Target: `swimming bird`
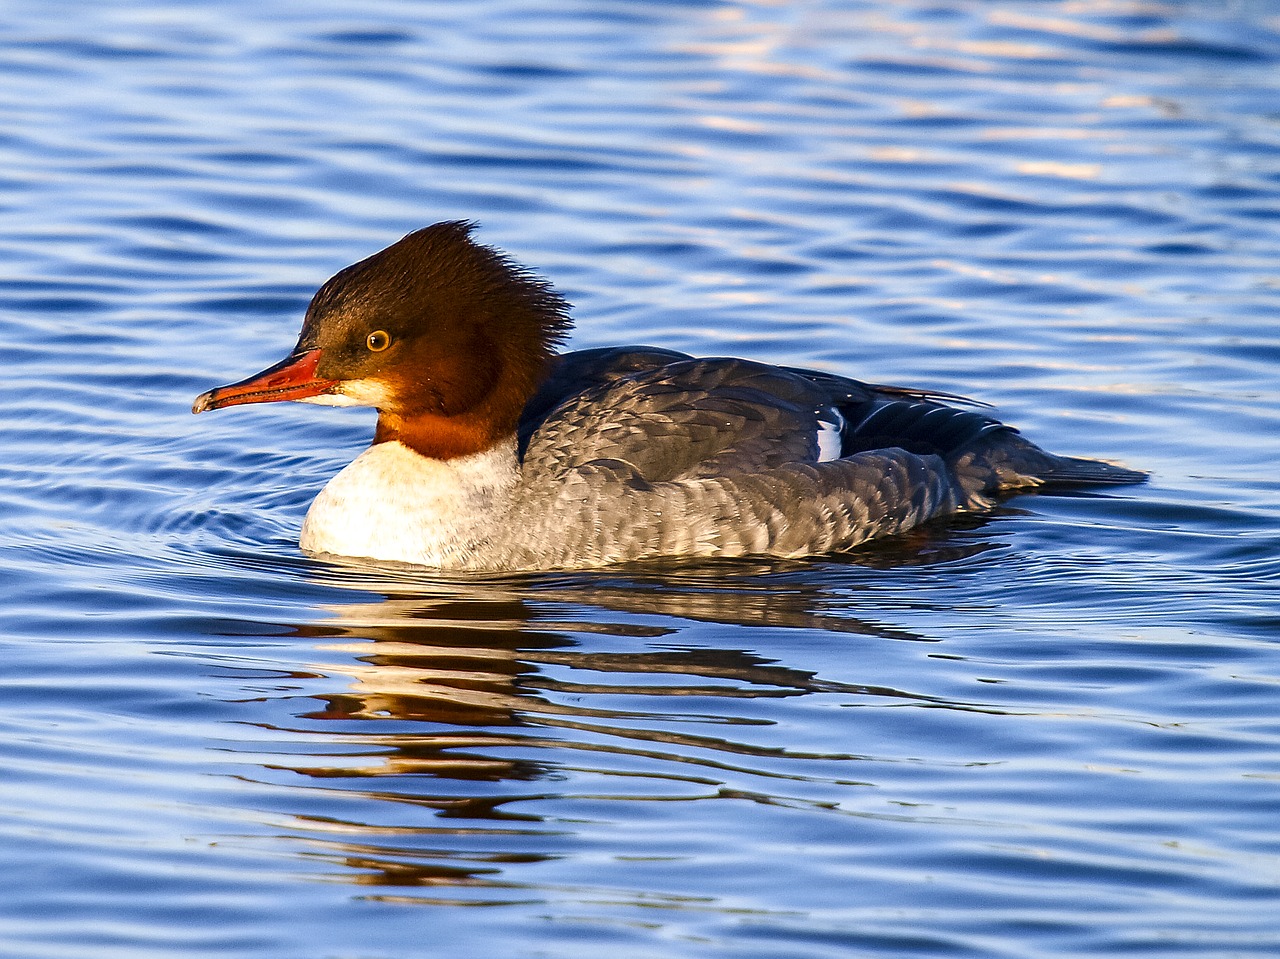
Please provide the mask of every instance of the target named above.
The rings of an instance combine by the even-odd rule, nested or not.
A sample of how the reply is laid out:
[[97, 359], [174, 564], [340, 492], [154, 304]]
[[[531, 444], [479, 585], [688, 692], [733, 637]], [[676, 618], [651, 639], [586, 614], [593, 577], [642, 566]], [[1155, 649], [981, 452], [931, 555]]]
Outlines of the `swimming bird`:
[[667, 349], [639, 346], [557, 352], [572, 327], [568, 305], [551, 285], [498, 250], [475, 241], [470, 221], [448, 221], [412, 233], [325, 281], [309, 304], [296, 347], [280, 362], [239, 382], [204, 392], [192, 412], [282, 400], [375, 407], [379, 413], [373, 443], [324, 487], [306, 514], [299, 542], [304, 551], [461, 570], [584, 568], [659, 557], [809, 556], [843, 551], [944, 515], [990, 508], [1004, 494], [1053, 486], [1139, 483], [1146, 474], [1094, 460], [1052, 455], [950, 393], [869, 384], [834, 374], [732, 358], [697, 358]]

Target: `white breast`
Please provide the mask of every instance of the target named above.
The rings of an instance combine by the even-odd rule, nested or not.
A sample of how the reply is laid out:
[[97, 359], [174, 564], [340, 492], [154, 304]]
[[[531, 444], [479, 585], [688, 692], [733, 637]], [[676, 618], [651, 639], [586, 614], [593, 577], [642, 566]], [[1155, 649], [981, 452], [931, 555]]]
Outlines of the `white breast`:
[[501, 532], [518, 474], [514, 448], [496, 447], [480, 453], [448, 460], [430, 460], [396, 441], [372, 445], [331, 480], [314, 501], [303, 524], [299, 545], [309, 552], [399, 561], [443, 568], [461, 567], [496, 532]]

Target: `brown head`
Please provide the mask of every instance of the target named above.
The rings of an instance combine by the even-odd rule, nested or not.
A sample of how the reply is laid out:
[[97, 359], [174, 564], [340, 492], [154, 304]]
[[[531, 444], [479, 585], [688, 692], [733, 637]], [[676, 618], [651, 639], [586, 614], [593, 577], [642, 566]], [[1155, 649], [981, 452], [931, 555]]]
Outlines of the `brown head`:
[[204, 393], [194, 401], [193, 413], [247, 403], [300, 400], [340, 405], [368, 405], [380, 410], [375, 443], [397, 439], [428, 457], [447, 458], [477, 452], [514, 433], [522, 409], [542, 381], [555, 349], [570, 330], [569, 305], [546, 283], [498, 251], [471, 240], [472, 223], [451, 220], [416, 231], [387, 248], [337, 273], [320, 288], [310, 303], [297, 345], [287, 359], [245, 380]]

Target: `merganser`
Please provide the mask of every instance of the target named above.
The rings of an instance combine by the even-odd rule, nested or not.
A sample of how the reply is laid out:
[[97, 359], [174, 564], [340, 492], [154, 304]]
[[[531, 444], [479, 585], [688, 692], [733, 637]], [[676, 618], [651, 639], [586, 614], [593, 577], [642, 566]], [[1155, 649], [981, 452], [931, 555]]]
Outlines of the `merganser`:
[[280, 400], [376, 407], [378, 418], [373, 443], [324, 487], [305, 516], [299, 545], [309, 553], [394, 561], [446, 569], [496, 571], [592, 567], [656, 557], [807, 556], [848, 550], [870, 539], [896, 534], [937, 516], [989, 508], [1002, 493], [1052, 485], [1135, 483], [1147, 475], [1098, 461], [1049, 454], [983, 413], [949, 404], [968, 402], [950, 394], [867, 384], [837, 375], [731, 358], [702, 359], [650, 346], [555, 352], [571, 328], [568, 303], [547, 283], [499, 251], [473, 240], [474, 222], [450, 220], [417, 231], [333, 276], [314, 294], [295, 349], [284, 360], [242, 381], [207, 391], [194, 400], [193, 412]]

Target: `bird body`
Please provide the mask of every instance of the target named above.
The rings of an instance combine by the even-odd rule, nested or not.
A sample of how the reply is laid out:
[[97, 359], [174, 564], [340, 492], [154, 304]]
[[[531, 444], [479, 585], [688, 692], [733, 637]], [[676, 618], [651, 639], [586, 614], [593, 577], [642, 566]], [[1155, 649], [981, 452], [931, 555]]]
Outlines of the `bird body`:
[[373, 405], [380, 411], [373, 444], [323, 488], [307, 514], [299, 541], [306, 552], [398, 561], [445, 569], [500, 570], [594, 567], [657, 557], [805, 556], [841, 551], [946, 514], [988, 508], [1003, 494], [1050, 485], [1133, 483], [1146, 475], [1106, 463], [1047, 454], [1012, 428], [946, 394], [868, 384], [841, 376], [732, 358], [699, 358], [650, 346], [555, 352], [570, 327], [567, 304], [545, 282], [471, 237], [471, 224], [451, 221], [421, 230], [331, 278], [312, 299], [297, 347], [286, 360], [246, 380], [201, 394], [193, 410], [290, 399], [334, 405]]

